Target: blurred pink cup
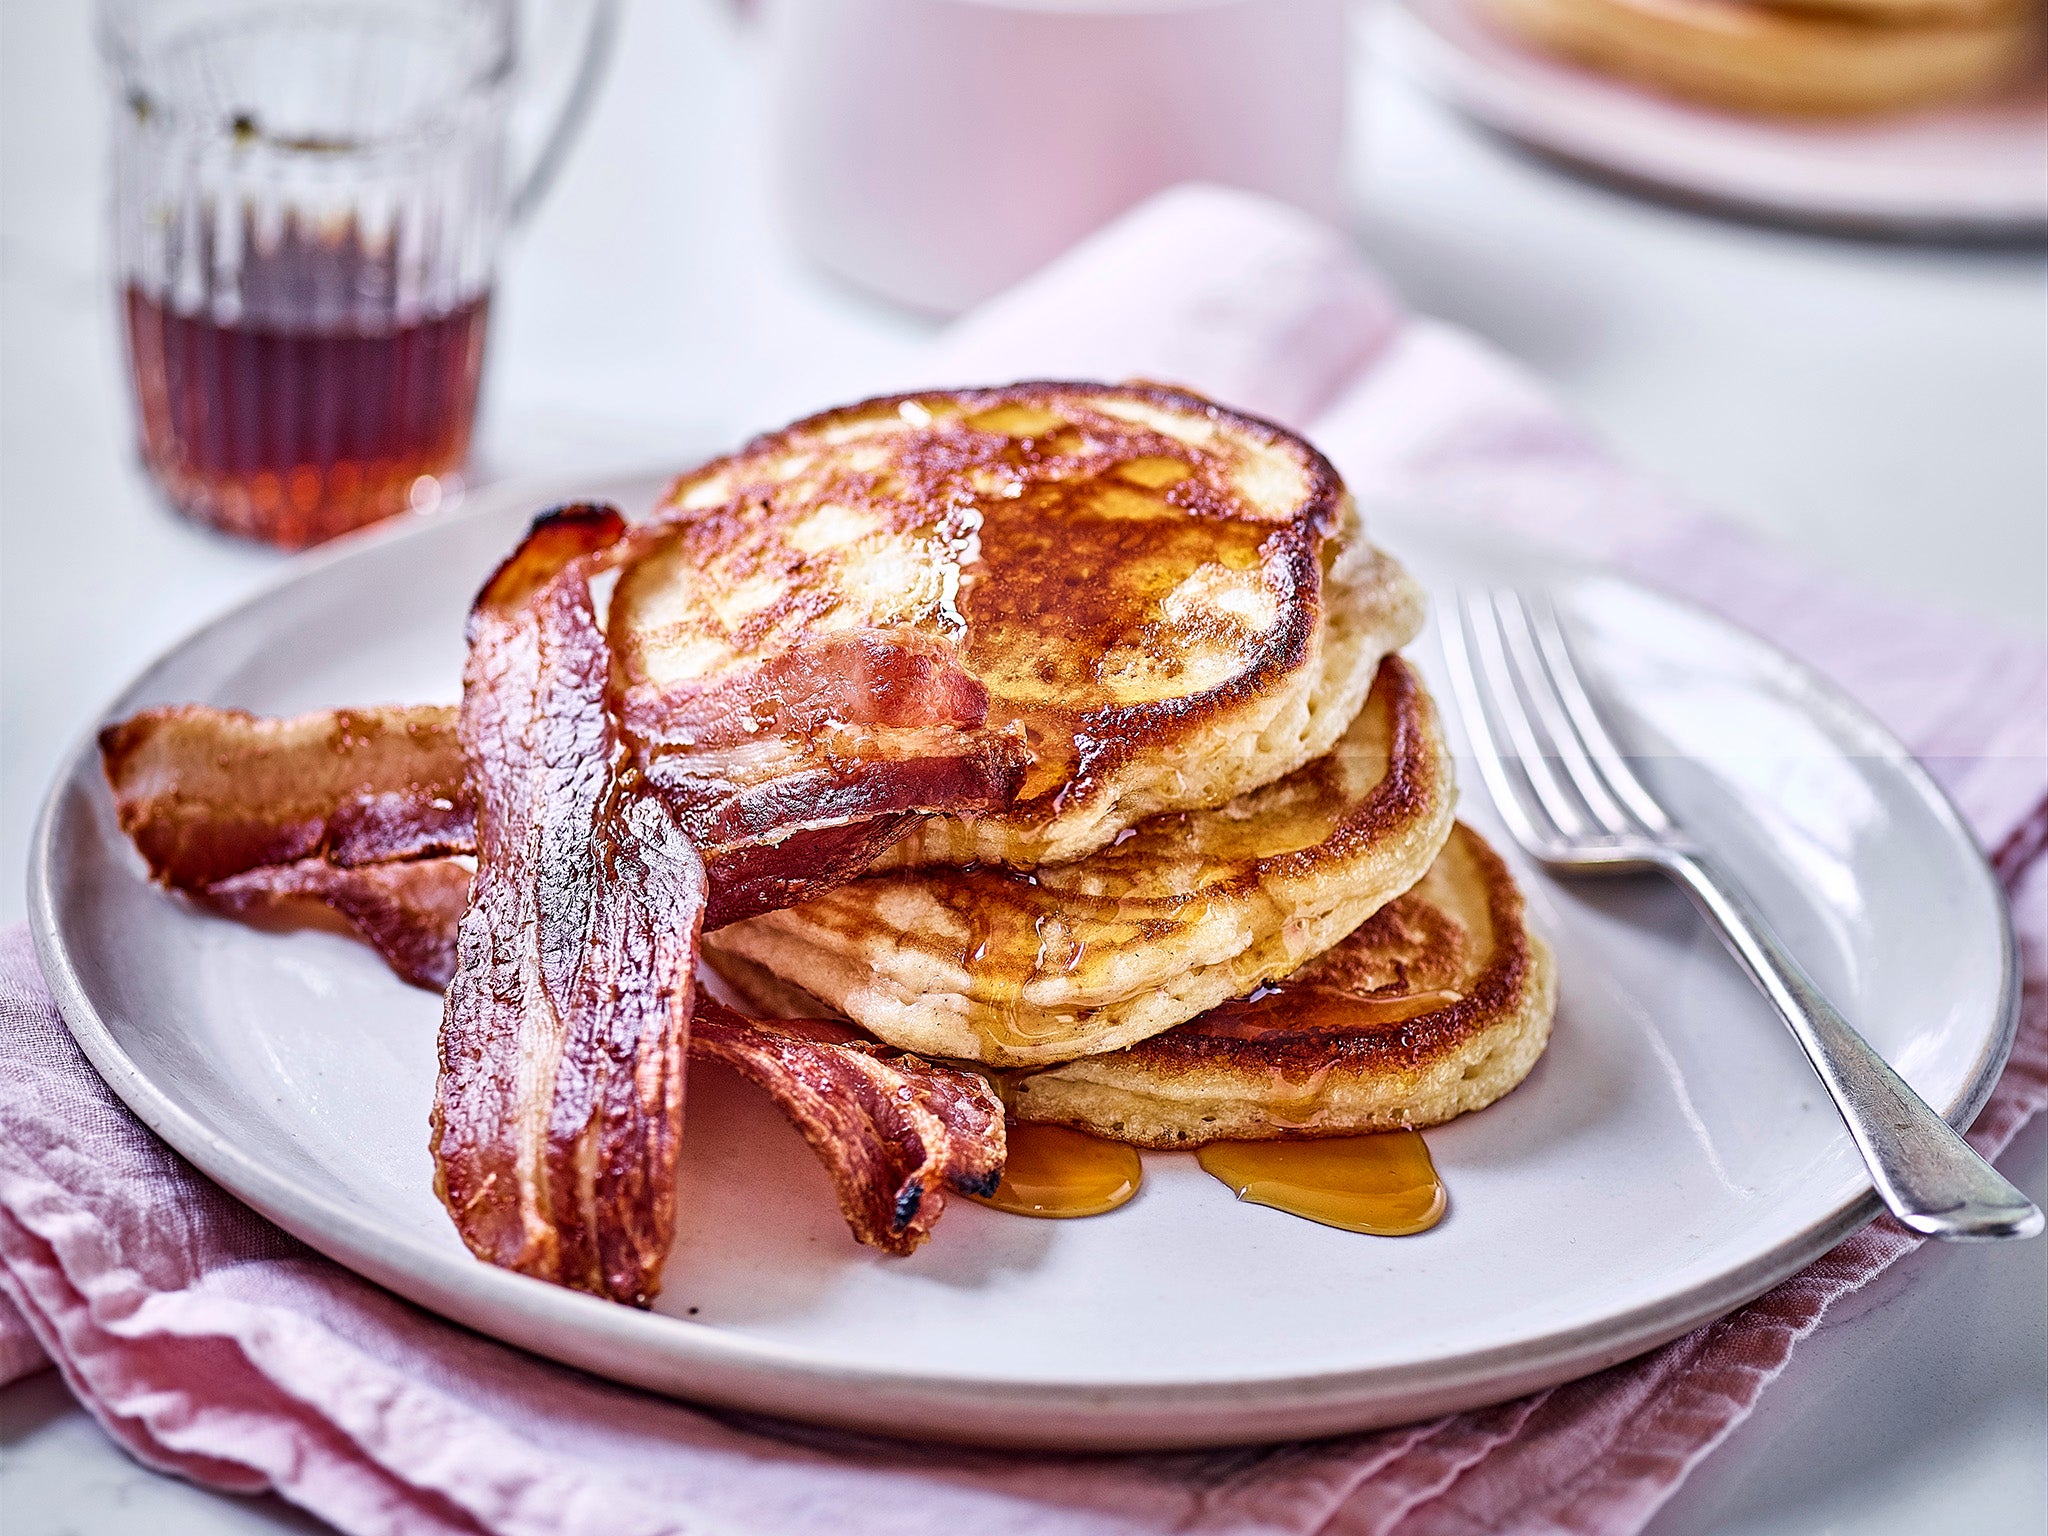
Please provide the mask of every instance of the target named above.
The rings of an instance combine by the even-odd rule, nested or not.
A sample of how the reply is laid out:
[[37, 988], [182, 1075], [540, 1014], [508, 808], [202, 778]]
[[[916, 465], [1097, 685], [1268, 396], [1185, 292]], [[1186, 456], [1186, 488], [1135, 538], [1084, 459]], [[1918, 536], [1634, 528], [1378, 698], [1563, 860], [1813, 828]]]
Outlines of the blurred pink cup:
[[1155, 191], [1182, 181], [1209, 181], [1265, 193], [1325, 218], [1341, 216], [1346, 53], [1345, 0], [770, 0], [765, 8], [774, 92], [777, 173], [792, 234], [811, 258], [851, 282], [918, 309], [953, 313], [997, 292]]

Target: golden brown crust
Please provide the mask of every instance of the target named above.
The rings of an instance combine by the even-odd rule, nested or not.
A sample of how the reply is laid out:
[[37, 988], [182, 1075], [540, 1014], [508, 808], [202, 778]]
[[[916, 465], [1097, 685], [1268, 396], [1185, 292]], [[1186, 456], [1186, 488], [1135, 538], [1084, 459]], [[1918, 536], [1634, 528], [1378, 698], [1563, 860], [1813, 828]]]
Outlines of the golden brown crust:
[[2020, 19], [2034, 9], [2033, 0], [1754, 0], [1766, 9], [1794, 16], [1806, 16], [1858, 22], [1874, 26], [1914, 26], [1950, 23], [1972, 24]]
[[[1441, 858], [1467, 861], [1476, 874], [1491, 929], [1491, 937], [1477, 942], [1463, 924], [1425, 891], [1410, 891], [1373, 915], [1339, 945], [1310, 961], [1251, 1008], [1226, 1004], [1237, 1017], [1261, 1013], [1271, 1028], [1256, 1034], [1238, 1034], [1218, 1028], [1223, 1008], [1125, 1050], [1123, 1060], [1166, 1077], [1206, 1067], [1295, 1074], [1335, 1061], [1361, 1071], [1412, 1071], [1436, 1061], [1507, 1012], [1527, 992], [1534, 963], [1533, 942], [1524, 922], [1523, 899], [1502, 859], [1461, 822]], [[1306, 987], [1364, 1000], [1447, 991], [1459, 992], [1458, 1001], [1379, 1029], [1288, 1028], [1285, 1019], [1298, 1009], [1297, 990]]]
[[1450, 833], [1453, 799], [1451, 764], [1427, 693], [1405, 661], [1384, 659], [1370, 697], [1336, 751], [1221, 808], [1151, 818], [1085, 860], [1030, 871], [922, 869], [876, 873], [800, 905], [722, 930], [710, 947], [766, 966], [901, 1048], [1009, 1066], [1059, 1061], [1141, 1040], [1299, 966], [1419, 879]]
[[1157, 1147], [1192, 1146], [1215, 1140], [1339, 1135], [1443, 1121], [1489, 1103], [1521, 1081], [1543, 1048], [1555, 1004], [1550, 952], [1527, 928], [1522, 897], [1505, 865], [1477, 834], [1460, 825], [1423, 881], [1283, 982], [1125, 1049], [1010, 1078], [1008, 1098], [1017, 1118], [1069, 1124], [1109, 1137]]
[[[997, 860], [1019, 866], [1077, 857], [1157, 810], [1215, 804], [1291, 770], [1329, 742], [1256, 739], [1318, 684], [1327, 619], [1324, 583], [1354, 514], [1328, 460], [1286, 430], [1170, 387], [1049, 382], [882, 397], [807, 418], [685, 476], [671, 489], [646, 552], [622, 577], [611, 621], [627, 718], [692, 719], [774, 657], [825, 644], [895, 661], [955, 731], [1019, 732], [1033, 757], [1016, 807], [918, 835], [921, 861]], [[739, 726], [750, 734], [805, 734], [824, 758], [850, 738], [864, 757], [889, 740], [893, 718], [853, 719], [847, 703], [797, 679], [738, 692], [771, 701]], [[1166, 784], [1160, 761], [1192, 743], [1225, 739], [1241, 743], [1240, 753], [1186, 752], [1191, 771]], [[1401, 609], [1381, 651], [1405, 640], [1417, 616]]]

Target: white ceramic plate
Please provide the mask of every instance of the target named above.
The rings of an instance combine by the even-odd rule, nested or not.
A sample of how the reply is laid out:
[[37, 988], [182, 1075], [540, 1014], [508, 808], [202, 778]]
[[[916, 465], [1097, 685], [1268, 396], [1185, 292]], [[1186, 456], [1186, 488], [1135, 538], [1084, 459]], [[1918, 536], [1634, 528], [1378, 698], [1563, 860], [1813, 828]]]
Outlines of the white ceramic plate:
[[2038, 238], [2048, 231], [2048, 79], [2037, 72], [1991, 100], [1961, 106], [1863, 120], [1801, 121], [1742, 115], [1671, 99], [1523, 47], [1477, 15], [1470, 0], [1404, 0], [1384, 7], [1374, 21], [1374, 47], [1491, 128], [1583, 167], [1689, 200], [1783, 221], [1873, 233], [1937, 237]]
[[[30, 903], [44, 971], [84, 1052], [138, 1115], [209, 1176], [315, 1247], [392, 1290], [485, 1333], [623, 1381], [722, 1405], [888, 1432], [1081, 1447], [1167, 1446], [1295, 1437], [1377, 1425], [1501, 1399], [1624, 1359], [1753, 1297], [1873, 1216], [1877, 1206], [1850, 1142], [1793, 1043], [1672, 889], [1653, 881], [1562, 888], [1519, 867], [1564, 979], [1554, 1043], [1525, 1085], [1498, 1106], [1428, 1134], [1451, 1195], [1450, 1217], [1429, 1234], [1391, 1241], [1343, 1233], [1235, 1201], [1187, 1155], [1146, 1155], [1146, 1187], [1124, 1210], [1088, 1221], [1038, 1222], [955, 1201], [927, 1248], [907, 1261], [877, 1256], [847, 1237], [825, 1176], [766, 1100], [719, 1070], [692, 1074], [683, 1158], [681, 1233], [658, 1310], [644, 1314], [483, 1266], [468, 1255], [432, 1194], [426, 1140], [439, 1001], [397, 982], [370, 951], [335, 935], [257, 933], [152, 889], [117, 827], [88, 737], [51, 794], [33, 858]], [[1656, 784], [1745, 878], [1803, 960], [1919, 1092], [1961, 1121], [1975, 1113], [2007, 1051], [2016, 992], [2003, 898], [1941, 793], [1860, 710], [1762, 642], [1648, 590], [1484, 539], [1382, 518], [1375, 531], [1429, 582], [1513, 578], [1550, 584]], [[467, 600], [546, 495], [529, 488], [480, 494], [466, 512], [371, 536], [301, 563], [273, 588], [175, 647], [109, 708], [110, 719], [157, 702], [200, 701], [278, 714], [351, 702], [455, 698]], [[655, 480], [555, 486], [645, 507]], [[1464, 814], [1491, 833], [1495, 820], [1475, 789]], [[1428, 642], [1415, 648], [1426, 673], [1442, 675]]]

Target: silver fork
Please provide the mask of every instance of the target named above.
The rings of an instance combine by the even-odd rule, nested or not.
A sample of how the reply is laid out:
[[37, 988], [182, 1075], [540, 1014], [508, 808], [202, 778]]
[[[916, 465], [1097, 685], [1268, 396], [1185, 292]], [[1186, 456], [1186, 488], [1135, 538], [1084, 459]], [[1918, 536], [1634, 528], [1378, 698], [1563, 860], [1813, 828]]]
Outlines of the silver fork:
[[1579, 675], [1549, 600], [1498, 590], [1460, 594], [1441, 630], [1452, 684], [1485, 783], [1511, 835], [1551, 872], [1578, 876], [1655, 870], [1679, 882], [1792, 1031], [1846, 1123], [1886, 1204], [1899, 1220], [1920, 1233], [1949, 1240], [2030, 1237], [2043, 1229], [2043, 1214], [1906, 1085], [1834, 1007], [1776, 938], [1739, 885], [1662, 808], [1629, 766], [1604, 726]]

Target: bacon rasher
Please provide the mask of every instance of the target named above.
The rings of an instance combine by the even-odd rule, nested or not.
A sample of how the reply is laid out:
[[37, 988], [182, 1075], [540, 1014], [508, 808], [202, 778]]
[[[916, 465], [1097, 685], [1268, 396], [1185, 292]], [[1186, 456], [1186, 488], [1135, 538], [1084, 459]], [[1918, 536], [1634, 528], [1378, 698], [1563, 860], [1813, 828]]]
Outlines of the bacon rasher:
[[[284, 779], [295, 755], [314, 776], [328, 766], [331, 714], [278, 721], [189, 706], [139, 715], [103, 733], [103, 762], [121, 820], [158, 882], [233, 916], [285, 919], [304, 906], [324, 907], [352, 926], [409, 982], [439, 991], [454, 972], [454, 923], [463, 906], [474, 848], [474, 800], [426, 793], [441, 778], [434, 762], [424, 780], [406, 776], [420, 768], [360, 757], [352, 766], [370, 776], [342, 781], [325, 797], [282, 803], [264, 798], [267, 774], [247, 789], [215, 771], [249, 738], [263, 739]], [[990, 808], [1008, 802], [1018, 777], [984, 759], [895, 764], [889, 774], [818, 784], [816, 772], [738, 792], [727, 782], [690, 772], [675, 759], [658, 759], [642, 771], [698, 845], [710, 883], [704, 930], [790, 906], [865, 872], [919, 814], [938, 809]], [[413, 715], [424, 733], [454, 714], [434, 706], [394, 706], [373, 712], [395, 723]], [[334, 836], [364, 806], [382, 814], [376, 843], [357, 833]], [[119, 753], [104, 747], [113, 731], [123, 732]], [[179, 776], [179, 762], [198, 770], [188, 779]]]
[[477, 804], [477, 870], [458, 936], [458, 965], [445, 999], [432, 1141], [438, 1192], [470, 1249], [491, 1263], [638, 1306], [653, 1300], [674, 1234], [675, 1185], [697, 948], [706, 891], [702, 862], [676, 817], [629, 760], [608, 707], [609, 654], [590, 591], [591, 570], [625, 530], [612, 508], [573, 507], [545, 515], [484, 588], [472, 609], [459, 734]]
[[723, 1062], [765, 1090], [805, 1138], [833, 1178], [843, 1216], [859, 1242], [905, 1256], [925, 1241], [943, 1208], [947, 1188], [977, 1195], [991, 1194], [1000, 1178], [1006, 1151], [1003, 1108], [992, 1087], [981, 1076], [887, 1048], [849, 1029], [821, 1021], [754, 1021], [709, 998], [699, 998], [691, 1045], [693, 1057]]
[[199, 900], [227, 914], [253, 923], [300, 921], [307, 907], [325, 908], [372, 946], [404, 981], [432, 990], [445, 990], [456, 970], [458, 924], [467, 905], [472, 882], [471, 862], [448, 857], [348, 867], [315, 858], [282, 865], [264, 865], [213, 883], [199, 893]]
[[[816, 663], [771, 669], [755, 679], [797, 736], [749, 736], [713, 725], [738, 708], [723, 689], [717, 701], [671, 696], [673, 707], [706, 732], [702, 744], [683, 746], [687, 730], [625, 735], [643, 771], [700, 850], [710, 884], [706, 930], [793, 904], [863, 873], [920, 814], [996, 810], [1010, 803], [1024, 778], [1024, 746], [1006, 735], [963, 730], [985, 717], [986, 691], [960, 673], [940, 675], [920, 652], [866, 642], [832, 647], [827, 658], [844, 672], [829, 686]], [[160, 883], [236, 914], [249, 910], [251, 893], [273, 890], [280, 912], [288, 901], [319, 902], [354, 923], [365, 883], [317, 870], [471, 854], [475, 848], [475, 796], [466, 776], [453, 708], [419, 705], [326, 711], [280, 720], [194, 705], [148, 710], [101, 732], [103, 764], [122, 824]], [[871, 723], [901, 728], [921, 709], [926, 727], [888, 731], [887, 754], [811, 732], [811, 713], [835, 698], [840, 736]], [[362, 931], [408, 978], [443, 986], [447, 976], [401, 964], [393, 948], [432, 953], [434, 936], [406, 937], [388, 928]], [[775, 690], [800, 676], [810, 709], [800, 714]], [[624, 711], [645, 726], [659, 715], [651, 700], [641, 697]], [[449, 865], [408, 884], [440, 888], [460, 866]], [[289, 877], [259, 872], [299, 865]]]
[[684, 1063], [690, 1051], [728, 1063], [768, 1091], [829, 1167], [856, 1237], [905, 1254], [926, 1237], [949, 1187], [985, 1193], [1003, 1164], [1002, 1111], [986, 1081], [814, 1025], [761, 1026], [720, 1008], [691, 1045], [692, 967], [698, 931], [791, 904], [861, 873], [920, 814], [1001, 809], [1016, 796], [1027, 761], [1021, 738], [985, 726], [986, 690], [947, 661], [891, 635], [859, 633], [706, 688], [619, 692], [589, 586], [594, 571], [634, 558], [636, 539], [609, 509], [573, 508], [544, 518], [486, 586], [473, 611], [464, 705], [333, 710], [279, 721], [195, 705], [148, 710], [101, 733], [103, 761], [121, 821], [159, 882], [248, 921], [284, 921], [314, 906], [345, 921], [411, 983], [447, 990], [435, 1122], [437, 1186], [467, 1244], [487, 1261], [631, 1303], [652, 1299], [671, 1238]]
[[194, 894], [223, 879], [255, 869], [317, 859], [343, 867], [473, 851], [474, 813], [453, 707], [399, 706], [329, 710], [283, 719], [262, 718], [237, 710], [185, 705], [146, 710], [99, 733], [102, 761], [122, 825], [159, 881]]

